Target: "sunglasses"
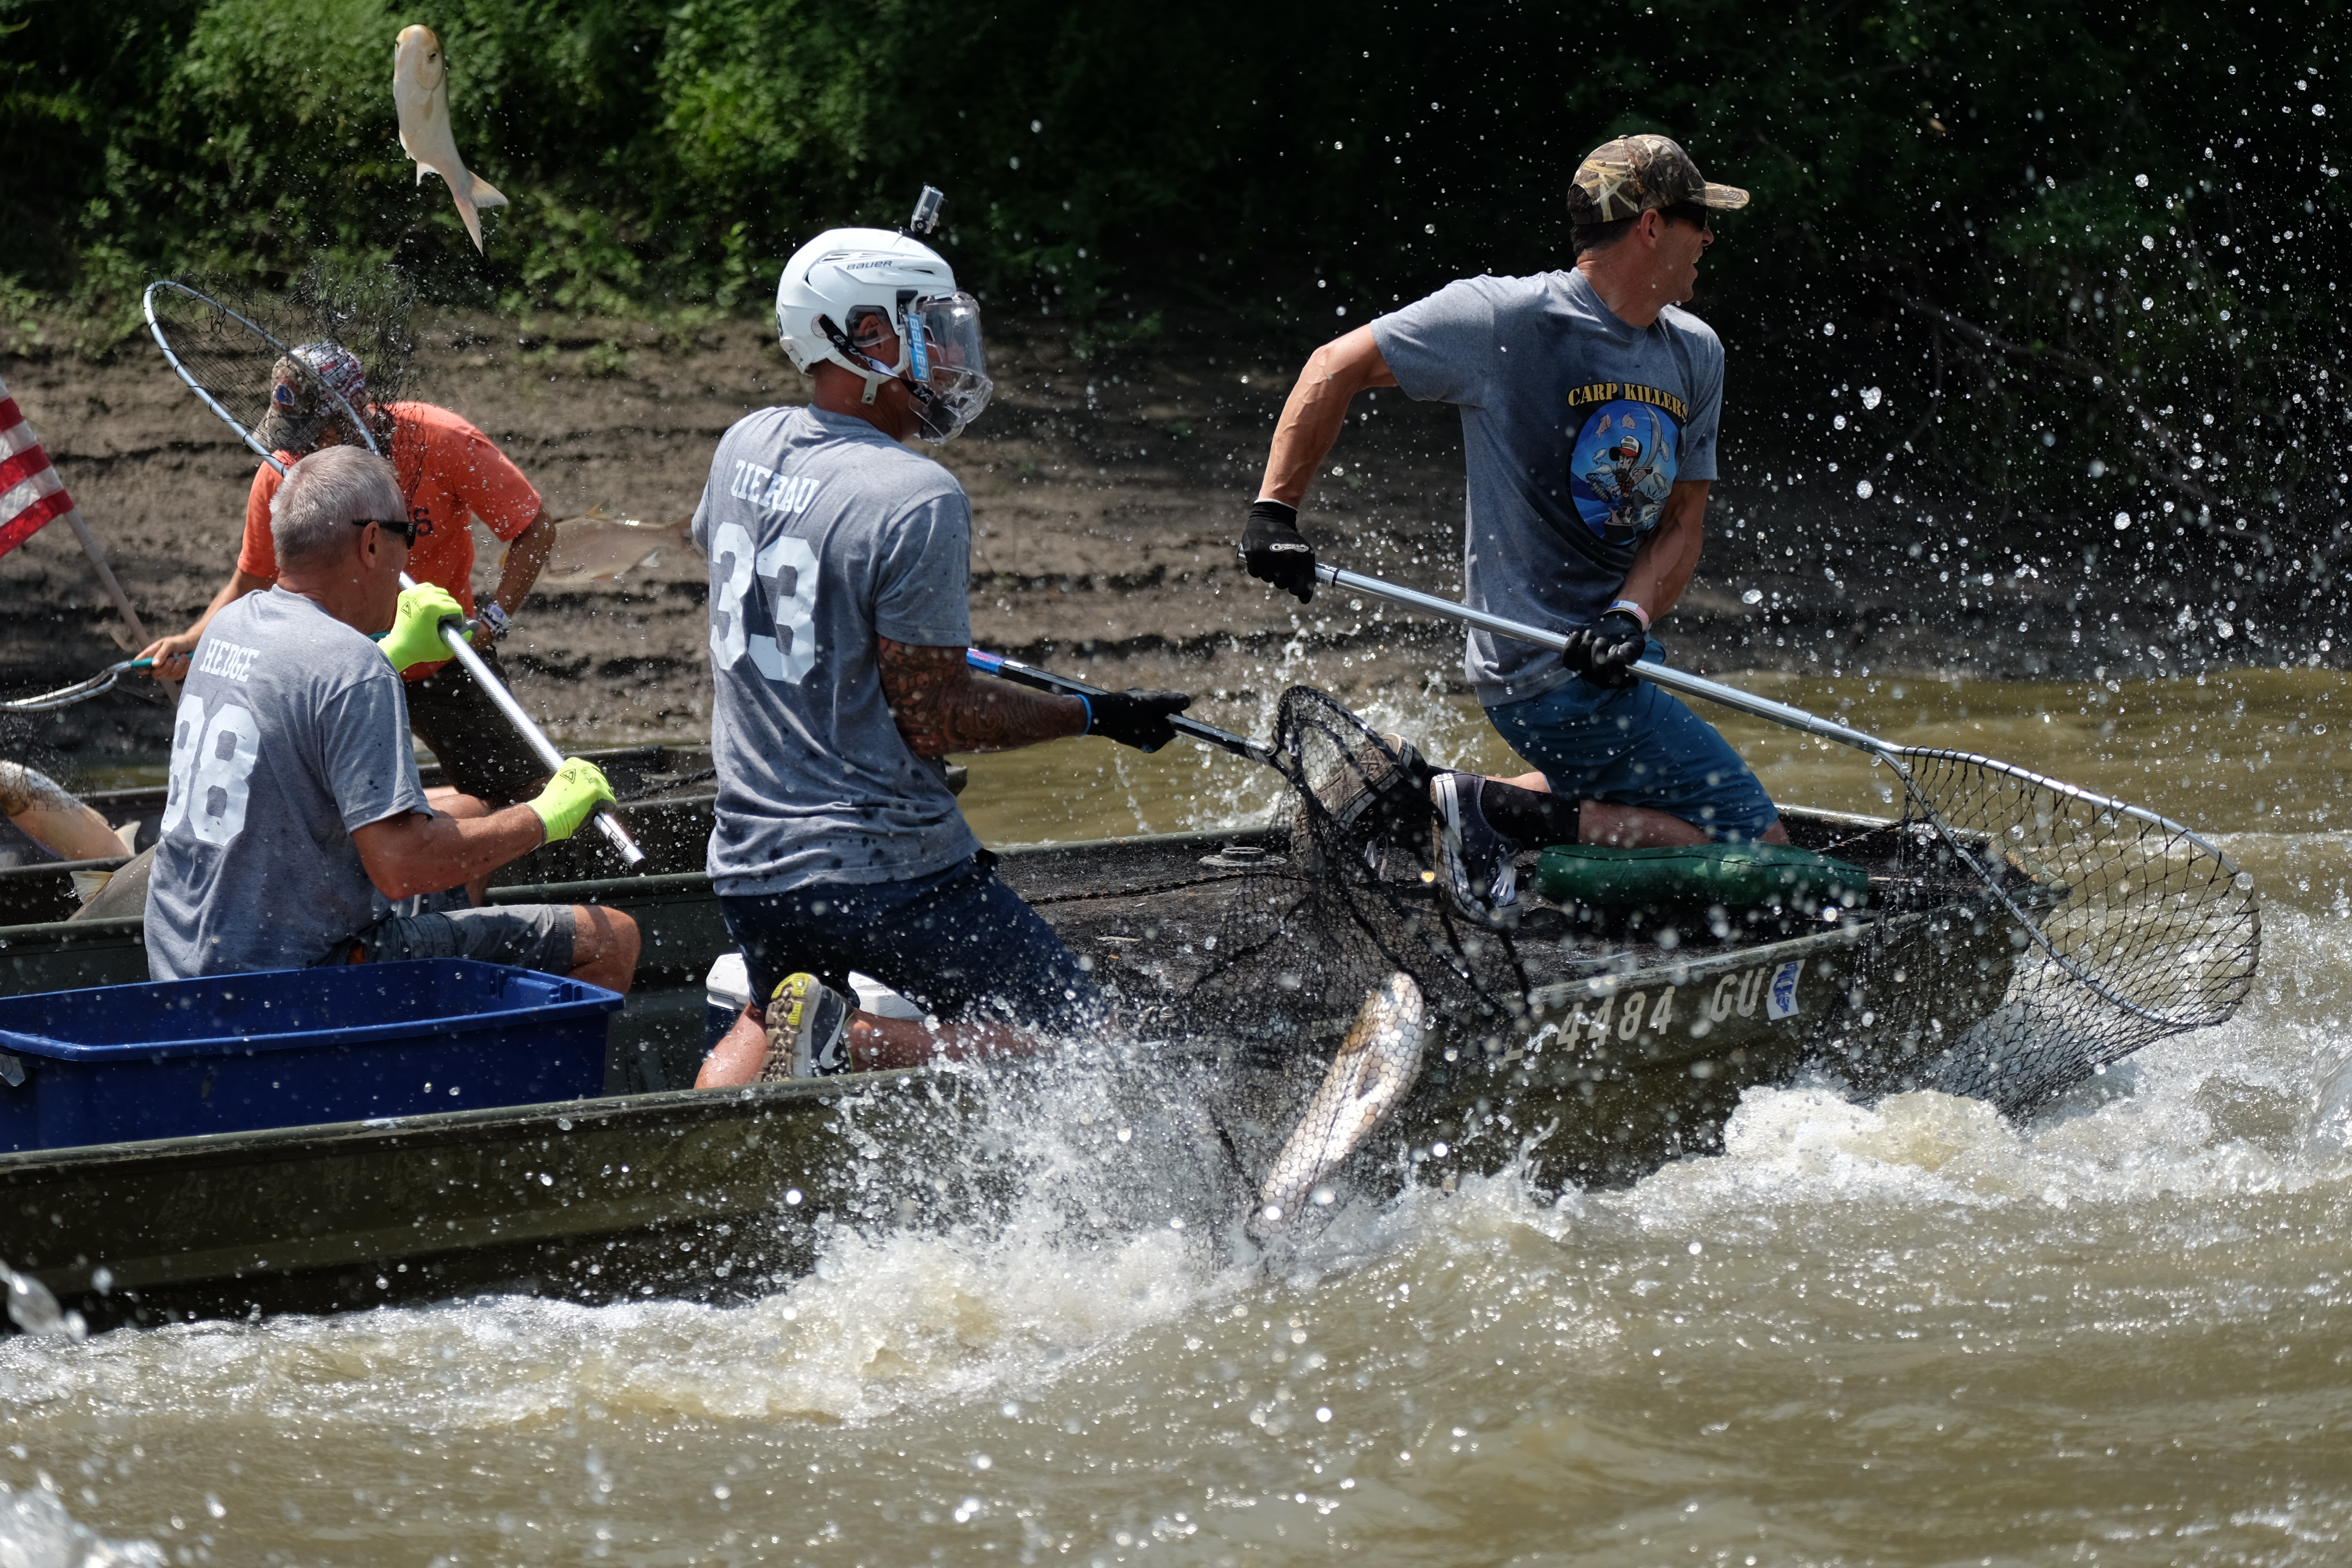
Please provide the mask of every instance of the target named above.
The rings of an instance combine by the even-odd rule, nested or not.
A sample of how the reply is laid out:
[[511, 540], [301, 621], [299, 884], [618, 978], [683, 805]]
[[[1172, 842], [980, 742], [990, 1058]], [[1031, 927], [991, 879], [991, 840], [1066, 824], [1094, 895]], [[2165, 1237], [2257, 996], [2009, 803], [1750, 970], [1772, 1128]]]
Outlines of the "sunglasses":
[[372, 523], [383, 529], [386, 532], [400, 536], [412, 549], [420, 538], [429, 536], [433, 531], [430, 519], [420, 515], [406, 520], [391, 520], [366, 518], [350, 520], [353, 526], [364, 528]]
[[1660, 209], [1665, 216], [1687, 223], [1705, 232], [1711, 232], [1711, 210], [1700, 203], [1684, 203], [1669, 205]]

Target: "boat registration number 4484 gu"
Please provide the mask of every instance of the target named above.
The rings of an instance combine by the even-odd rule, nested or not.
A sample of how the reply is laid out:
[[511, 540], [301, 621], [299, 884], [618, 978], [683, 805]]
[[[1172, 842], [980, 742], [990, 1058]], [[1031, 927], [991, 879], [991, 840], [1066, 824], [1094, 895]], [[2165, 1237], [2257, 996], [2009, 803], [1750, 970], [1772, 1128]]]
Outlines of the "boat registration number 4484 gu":
[[[1688, 1062], [1695, 1076], [1708, 1077], [1710, 1058], [1742, 1062], [1759, 1046], [1798, 1049], [1817, 1029], [1861, 1005], [1853, 989], [1851, 950], [1788, 953], [1786, 945], [1764, 961], [1656, 968], [1630, 975], [1600, 977], [1539, 991], [1535, 1000], [1539, 1026], [1518, 1040], [1499, 1042], [1501, 1062], [1517, 1066], [1537, 1057], [1571, 1078]], [[1497, 1047], [1489, 1047], [1483, 1054], [1493, 1060]]]

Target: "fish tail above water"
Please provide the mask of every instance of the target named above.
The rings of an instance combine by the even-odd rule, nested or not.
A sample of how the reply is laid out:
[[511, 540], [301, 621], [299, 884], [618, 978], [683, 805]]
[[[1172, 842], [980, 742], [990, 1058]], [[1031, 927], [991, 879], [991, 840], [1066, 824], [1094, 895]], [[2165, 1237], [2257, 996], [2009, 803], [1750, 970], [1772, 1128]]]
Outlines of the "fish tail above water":
[[1367, 996], [1323, 1080], [1269, 1170], [1248, 1228], [1261, 1237], [1284, 1228], [1326, 1175], [1346, 1160], [1404, 1099], [1417, 1078], [1427, 1033], [1425, 1000], [1411, 975], [1398, 971]]

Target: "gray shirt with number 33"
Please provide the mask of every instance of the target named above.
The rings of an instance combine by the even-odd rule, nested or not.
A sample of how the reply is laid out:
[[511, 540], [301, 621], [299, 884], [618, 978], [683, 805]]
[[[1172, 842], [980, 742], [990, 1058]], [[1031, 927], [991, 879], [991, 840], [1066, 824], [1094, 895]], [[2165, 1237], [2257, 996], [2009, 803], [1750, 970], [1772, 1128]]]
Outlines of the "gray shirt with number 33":
[[708, 867], [721, 895], [779, 893], [822, 882], [869, 883], [928, 876], [971, 858], [979, 848], [939, 770], [915, 755], [897, 729], [881, 685], [876, 637], [922, 647], [968, 646], [971, 504], [947, 469], [853, 417], [803, 407], [761, 409], [733, 426], [719, 441], [691, 532], [709, 561], [710, 653], [714, 682], [712, 742], [719, 790]]
[[324, 961], [389, 907], [365, 874], [352, 831], [401, 813], [429, 811], [411, 747], [402, 682], [374, 642], [302, 596], [274, 586], [237, 601], [214, 618], [194, 653], [174, 726], [167, 801], [147, 893], [145, 936], [151, 976], [158, 980], [305, 966]]

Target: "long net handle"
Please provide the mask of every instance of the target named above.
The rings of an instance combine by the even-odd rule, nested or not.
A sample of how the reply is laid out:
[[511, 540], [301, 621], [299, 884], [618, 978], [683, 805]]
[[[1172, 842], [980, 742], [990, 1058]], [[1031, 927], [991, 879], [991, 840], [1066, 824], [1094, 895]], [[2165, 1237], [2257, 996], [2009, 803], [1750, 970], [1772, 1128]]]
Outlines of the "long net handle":
[[[1633, 672], [1677, 694], [1693, 696], [1876, 755], [1891, 758], [1898, 749], [1875, 738], [1799, 709], [1643, 658], [1631, 667]], [[1370, 595], [1499, 635], [1560, 651], [1566, 647], [1566, 635], [1517, 622], [1433, 595], [1328, 565], [1318, 565], [1317, 577], [1329, 585]]]
[[[1044, 691], [1090, 698], [1108, 694], [1106, 689], [1007, 657], [968, 647], [965, 659], [970, 668]], [[1179, 734], [1277, 769], [1282, 766], [1274, 750], [1266, 744], [1179, 714], [1169, 716], [1171, 726]]]
[[[1636, 673], [1662, 687], [1861, 750], [1886, 763], [1903, 780], [1906, 794], [1953, 851], [2053, 963], [2102, 998], [2136, 1017], [2169, 1028], [2195, 1026], [2209, 1020], [2179, 1020], [2128, 998], [2050, 941], [2041, 923], [2019, 905], [1994, 870], [1946, 820], [1920, 787], [1904, 754], [1937, 754], [1896, 745], [1790, 706], [1644, 659], [1631, 666]], [[1561, 651], [1567, 637], [1427, 594], [1325, 564], [1316, 566], [1317, 577], [1328, 585], [1366, 594], [1500, 635]], [[2182, 837], [2213, 858], [2226, 878], [2239, 875], [2228, 858], [2185, 826], [2139, 807], [2089, 794], [2071, 785], [1987, 759], [1971, 759], [2078, 799], [2096, 808], [2126, 816]]]
[[[564, 763], [562, 755], [473, 647], [462, 623], [448, 619], [438, 627], [445, 646], [509, 721], [540, 762], [552, 773]], [[611, 802], [598, 804], [592, 819], [628, 866], [636, 867], [647, 858], [619, 820]], [[404, 589], [416, 587], [415, 580], [404, 571], [400, 580]]]
[[[155, 292], [168, 287], [224, 312], [285, 355], [287, 349], [260, 326], [183, 285], [163, 280], [150, 284], [142, 301], [152, 335], [176, 374], [213, 412], [282, 477], [288, 467], [191, 374], [172, 347], [155, 313]], [[552, 773], [562, 765], [563, 756], [474, 650], [464, 627], [445, 623], [439, 629], [446, 647], [505, 717], [535, 756]], [[621, 823], [612, 803], [600, 803], [593, 816], [597, 826], [630, 868], [642, 865], [647, 857]], [[359, 433], [372, 453], [382, 456], [364, 421], [334, 389], [321, 382], [318, 384], [339, 404], [351, 428]], [[415, 587], [415, 581], [404, 571], [400, 579], [404, 589]]]

